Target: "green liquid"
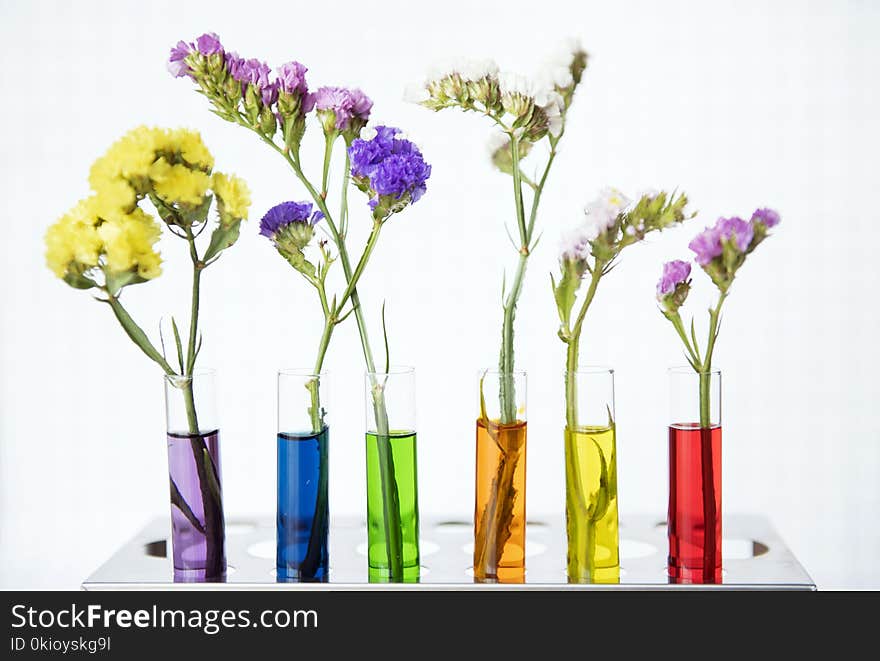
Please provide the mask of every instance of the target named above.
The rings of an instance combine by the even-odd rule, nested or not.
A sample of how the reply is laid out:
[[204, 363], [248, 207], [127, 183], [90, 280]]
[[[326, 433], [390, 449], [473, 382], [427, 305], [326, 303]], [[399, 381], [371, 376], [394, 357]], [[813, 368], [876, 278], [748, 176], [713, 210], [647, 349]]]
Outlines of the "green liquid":
[[[417, 445], [415, 432], [401, 431], [386, 435], [366, 433], [367, 479], [367, 510], [369, 577], [371, 582], [419, 582], [419, 525], [417, 479]], [[394, 547], [400, 548], [402, 575], [393, 576], [389, 554]], [[383, 489], [382, 457], [387, 458], [387, 478]], [[388, 544], [391, 535], [397, 537], [401, 544]], [[390, 511], [392, 516], [386, 517], [386, 511]]]

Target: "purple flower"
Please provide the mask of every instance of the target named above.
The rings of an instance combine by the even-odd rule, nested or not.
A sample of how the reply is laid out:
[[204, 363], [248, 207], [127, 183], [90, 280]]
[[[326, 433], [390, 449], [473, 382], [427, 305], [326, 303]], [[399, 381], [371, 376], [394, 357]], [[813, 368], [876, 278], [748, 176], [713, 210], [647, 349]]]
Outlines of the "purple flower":
[[777, 225], [780, 221], [780, 215], [774, 210], [767, 208], [758, 208], [753, 214], [751, 218], [751, 223], [760, 222], [768, 229]]
[[264, 106], [270, 106], [275, 103], [278, 97], [278, 84], [276, 80], [261, 89], [261, 97]]
[[287, 201], [279, 204], [269, 209], [260, 221], [260, 234], [273, 240], [278, 233], [292, 224], [297, 223], [311, 227], [325, 217], [321, 211], [313, 211], [313, 205], [308, 202]]
[[719, 240], [725, 239], [734, 241], [737, 248], [740, 252], [746, 252], [752, 240], [754, 233], [752, 226], [749, 223], [738, 217], [732, 217], [728, 218], [720, 218], [717, 222], [715, 227], [719, 234]]
[[696, 261], [701, 266], [706, 266], [714, 259], [720, 256], [723, 251], [723, 240], [732, 240], [739, 252], [747, 252], [754, 236], [754, 230], [751, 224], [737, 217], [719, 218], [714, 226], [706, 229], [689, 243], [688, 247], [696, 253]]
[[661, 278], [657, 284], [657, 297], [660, 299], [674, 293], [678, 285], [687, 281], [691, 272], [691, 265], [687, 262], [680, 260], [674, 260], [664, 264]]
[[278, 82], [279, 90], [287, 94], [304, 96], [308, 93], [308, 88], [305, 75], [308, 69], [299, 62], [293, 61], [282, 65], [277, 70]]
[[722, 247], [719, 235], [715, 227], [707, 227], [704, 231], [696, 236], [687, 246], [696, 253], [696, 262], [701, 266], [705, 266], [711, 262], [714, 258], [720, 256], [722, 252]]
[[217, 34], [212, 32], [210, 33], [205, 33], [198, 37], [196, 41], [196, 46], [200, 54], [207, 56], [223, 52], [223, 48]]
[[267, 64], [257, 59], [244, 59], [239, 57], [234, 53], [225, 53], [226, 66], [232, 78], [242, 83], [242, 93], [246, 94], [248, 85], [253, 85], [260, 94], [263, 104], [267, 106], [271, 105], [277, 100], [278, 92], [277, 82], [270, 80], [271, 69]]
[[335, 119], [335, 129], [343, 131], [348, 130], [351, 126], [353, 120], [360, 120], [360, 125], [365, 125], [369, 117], [373, 103], [361, 90], [336, 87], [321, 87], [314, 94], [314, 106], [318, 111], [333, 112]]
[[180, 40], [171, 50], [167, 67], [170, 73], [175, 77], [181, 77], [186, 75], [190, 75], [191, 71], [190, 67], [185, 63], [185, 59], [194, 49], [194, 45]]
[[426, 190], [426, 182], [431, 173], [431, 166], [425, 162], [421, 153], [415, 144], [408, 140], [397, 138], [400, 129], [380, 125], [374, 129], [376, 134], [369, 140], [355, 139], [349, 149], [352, 176], [368, 184], [373, 195], [369, 205], [375, 209], [381, 196], [389, 196], [399, 199], [408, 193], [413, 203], [419, 200]]
[[254, 58], [248, 59], [247, 60], [236, 57], [230, 67], [230, 73], [234, 79], [245, 84], [252, 84], [262, 88], [270, 84], [269, 77], [271, 70], [268, 65]]

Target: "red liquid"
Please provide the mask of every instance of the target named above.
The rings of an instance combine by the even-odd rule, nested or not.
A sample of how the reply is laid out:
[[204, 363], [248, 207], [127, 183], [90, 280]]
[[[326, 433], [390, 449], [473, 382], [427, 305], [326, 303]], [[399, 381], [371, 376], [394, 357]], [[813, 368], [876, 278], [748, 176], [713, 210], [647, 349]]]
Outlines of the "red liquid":
[[722, 579], [721, 454], [722, 430], [720, 426], [702, 429], [696, 424], [677, 424], [669, 427], [669, 490], [668, 535], [669, 541], [668, 574], [674, 583], [720, 583]]

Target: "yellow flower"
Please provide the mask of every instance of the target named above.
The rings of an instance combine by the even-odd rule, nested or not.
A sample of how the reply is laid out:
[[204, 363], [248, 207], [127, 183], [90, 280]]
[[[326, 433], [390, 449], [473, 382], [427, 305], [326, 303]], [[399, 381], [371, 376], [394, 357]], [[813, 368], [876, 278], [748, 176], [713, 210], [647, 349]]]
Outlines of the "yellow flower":
[[218, 199], [218, 204], [222, 204], [223, 211], [237, 219], [247, 219], [248, 211], [251, 201], [249, 188], [242, 179], [234, 175], [228, 175], [218, 172], [213, 175], [212, 185], [214, 192]]
[[80, 272], [98, 265], [103, 243], [96, 228], [97, 219], [92, 208], [93, 198], [81, 201], [48, 229], [45, 236], [47, 265], [57, 277], [64, 278], [71, 267]]
[[96, 194], [90, 201], [96, 215], [101, 218], [105, 218], [114, 214], [129, 211], [134, 207], [136, 200], [135, 190], [124, 180], [118, 177], [99, 180], [92, 186]]
[[178, 152], [187, 163], [209, 171], [214, 167], [214, 159], [210, 152], [204, 144], [199, 133], [186, 129], [174, 129], [167, 133], [167, 141], [168, 151]]
[[90, 171], [89, 182], [93, 189], [97, 191], [105, 185], [106, 181], [120, 178], [129, 181], [147, 176], [151, 166], [156, 159], [157, 146], [161, 143], [163, 130], [142, 126], [130, 131], [112, 145], [103, 156], [94, 163]]
[[107, 269], [112, 272], [128, 271], [136, 267], [141, 276], [148, 279], [158, 276], [161, 272], [160, 266], [161, 260], [153, 246], [160, 237], [161, 229], [154, 219], [137, 207], [131, 214], [118, 214], [108, 219], [99, 226], [97, 232], [103, 242]]
[[167, 203], [179, 203], [197, 206], [203, 202], [210, 183], [210, 176], [198, 170], [192, 170], [181, 164], [171, 164], [163, 157], [156, 161], [150, 169], [150, 176], [156, 194]]

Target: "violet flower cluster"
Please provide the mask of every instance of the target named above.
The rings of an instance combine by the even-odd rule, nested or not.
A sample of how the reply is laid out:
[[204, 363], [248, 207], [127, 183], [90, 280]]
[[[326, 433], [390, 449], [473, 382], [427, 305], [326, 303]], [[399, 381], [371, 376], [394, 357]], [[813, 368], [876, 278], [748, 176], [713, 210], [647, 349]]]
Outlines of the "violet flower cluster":
[[245, 124], [256, 130], [265, 137], [272, 138], [279, 129], [286, 147], [297, 154], [305, 127], [305, 116], [316, 108], [326, 133], [342, 134], [349, 143], [367, 123], [373, 103], [361, 90], [338, 87], [321, 87], [314, 93], [309, 92], [306, 77], [307, 68], [296, 60], [282, 65], [274, 73], [268, 64], [257, 59], [240, 57], [237, 53], [225, 49], [216, 33], [205, 33], [192, 42], [179, 41], [171, 50], [167, 69], [176, 77], [190, 77], [199, 87], [200, 92], [209, 98], [214, 106], [214, 112], [228, 121]]
[[260, 235], [275, 240], [282, 231], [289, 229], [291, 225], [311, 228], [325, 216], [319, 211], [313, 211], [313, 205], [308, 202], [287, 201], [280, 203], [268, 210], [261, 220], [260, 225]]
[[[688, 247], [695, 253], [695, 261], [707, 274], [722, 293], [726, 294], [745, 259], [767, 236], [770, 229], [779, 224], [781, 216], [770, 208], [759, 208], [752, 215], [748, 222], [738, 217], [722, 217], [691, 240]], [[657, 298], [664, 310], [674, 312], [683, 304], [689, 290], [688, 272], [682, 276], [683, 270], [679, 265], [687, 263], [678, 260], [664, 264], [663, 275], [657, 285]]]
[[418, 147], [409, 140], [398, 137], [400, 130], [394, 127], [378, 126], [373, 130], [364, 131], [364, 137], [353, 141], [348, 151], [351, 164], [351, 173], [354, 183], [363, 191], [370, 195], [369, 203], [376, 219], [383, 220], [390, 215], [419, 200], [426, 191], [426, 182], [431, 173], [431, 166], [426, 163]]
[[314, 210], [311, 202], [286, 201], [278, 204], [267, 211], [260, 221], [260, 234], [270, 239], [277, 250], [295, 269], [310, 279], [314, 278], [318, 270], [315, 265], [308, 261], [303, 251], [315, 235], [315, 225], [325, 217], [321, 211]]

